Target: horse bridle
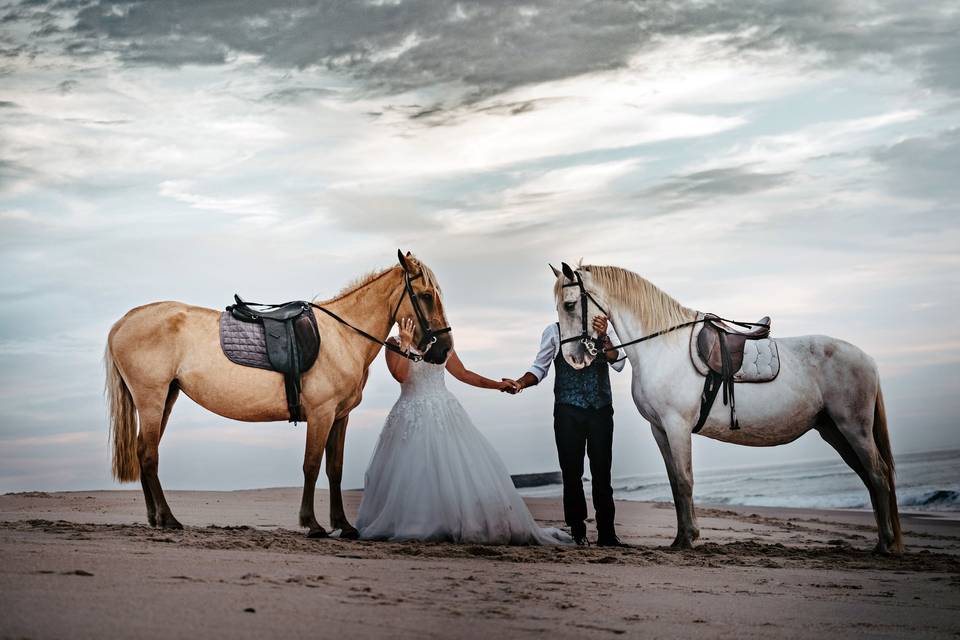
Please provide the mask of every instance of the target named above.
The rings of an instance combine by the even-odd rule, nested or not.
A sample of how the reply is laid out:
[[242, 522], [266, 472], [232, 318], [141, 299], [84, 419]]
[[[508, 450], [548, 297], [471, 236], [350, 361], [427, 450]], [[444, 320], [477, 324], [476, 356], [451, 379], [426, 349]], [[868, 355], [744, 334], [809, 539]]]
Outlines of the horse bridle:
[[582, 325], [580, 334], [560, 340], [560, 345], [572, 342], [579, 341], [590, 355], [594, 357], [597, 356], [600, 350], [597, 345], [595, 340], [589, 333], [587, 302], [591, 300], [605, 316], [609, 317], [606, 311], [586, 288], [584, 287], [581, 275], [578, 271], [574, 271], [575, 282], [567, 283], [562, 285], [563, 288], [574, 287], [578, 287], [580, 292], [581, 318]]
[[[412, 282], [423, 277], [423, 271], [412, 277], [405, 268], [404, 273], [404, 286], [405, 292], [411, 303], [421, 332], [421, 338], [417, 345], [417, 349], [422, 357], [437, 341], [438, 336], [451, 331], [449, 326], [436, 329], [431, 328], [429, 321], [422, 309], [418, 298], [412, 287]], [[395, 324], [399, 307], [403, 300], [402, 295], [394, 310], [392, 318]]]
[[411, 353], [400, 348], [393, 343], [381, 340], [367, 332], [355, 326], [335, 313], [311, 301], [310, 306], [319, 310], [368, 339], [381, 345], [386, 349], [415, 362], [423, 361], [423, 355], [437, 342], [438, 336], [451, 331], [451, 327], [447, 326], [437, 329], [431, 328], [428, 320], [420, 305], [416, 294], [413, 290], [412, 282], [424, 276], [422, 271], [412, 278], [404, 266], [404, 295], [401, 295], [391, 317], [391, 326], [396, 323], [397, 314], [405, 296], [409, 298], [421, 332], [421, 338], [417, 345], [418, 353]]

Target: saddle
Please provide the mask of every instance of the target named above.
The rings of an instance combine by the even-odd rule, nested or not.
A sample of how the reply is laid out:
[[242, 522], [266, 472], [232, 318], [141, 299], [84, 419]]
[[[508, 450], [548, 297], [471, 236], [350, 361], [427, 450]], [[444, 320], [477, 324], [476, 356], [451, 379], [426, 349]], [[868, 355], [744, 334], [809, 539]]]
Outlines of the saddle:
[[[225, 308], [230, 317], [243, 323], [262, 326], [264, 345], [247, 346], [247, 359], [232, 357], [227, 348], [228, 341], [225, 337], [226, 328], [222, 316], [221, 323], [221, 343], [228, 358], [237, 363], [260, 368], [266, 368], [283, 374], [290, 422], [297, 422], [305, 419], [300, 402], [301, 375], [311, 368], [319, 354], [320, 338], [316, 319], [309, 302], [293, 301], [278, 305], [267, 305], [246, 302], [235, 294], [235, 303]], [[249, 351], [265, 351], [266, 362], [251, 360]], [[250, 335], [239, 327], [236, 335]], [[255, 337], [259, 339], [259, 331], [255, 331]]]
[[[736, 382], [767, 382], [773, 380], [779, 372], [779, 358], [775, 341], [769, 339], [771, 319], [765, 317], [754, 323], [730, 323], [713, 314], [704, 314], [705, 319], [698, 334], [695, 330], [691, 336], [691, 357], [695, 348], [699, 361], [694, 359], [695, 368], [706, 377], [701, 398], [701, 408], [698, 421], [693, 430], [695, 434], [702, 428], [721, 389], [723, 393], [723, 404], [730, 407], [730, 430], [739, 430], [739, 425], [736, 415], [734, 387]], [[749, 351], [748, 367], [744, 367], [745, 355]]]

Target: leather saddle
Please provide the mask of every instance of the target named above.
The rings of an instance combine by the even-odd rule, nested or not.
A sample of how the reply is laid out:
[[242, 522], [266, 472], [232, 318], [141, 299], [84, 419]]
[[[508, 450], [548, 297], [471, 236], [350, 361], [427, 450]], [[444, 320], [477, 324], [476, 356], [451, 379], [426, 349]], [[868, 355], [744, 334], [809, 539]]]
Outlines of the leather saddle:
[[[731, 415], [730, 426], [731, 430], [739, 430], [739, 424], [736, 415], [734, 391], [735, 382], [744, 381], [738, 378], [744, 363], [744, 353], [748, 342], [768, 340], [771, 328], [771, 321], [769, 317], [765, 317], [754, 323], [735, 324], [725, 321], [713, 314], [704, 314], [703, 326], [696, 338], [696, 348], [698, 356], [708, 369], [704, 373], [706, 377], [702, 395], [700, 416], [692, 432], [699, 432], [706, 420], [718, 393], [722, 388], [724, 405], [729, 405]], [[772, 380], [779, 371], [779, 360], [774, 343], [771, 352], [776, 368], [769, 367], [772, 375], [755, 375], [751, 382], [763, 382]]]
[[706, 314], [705, 328], [699, 333], [697, 340], [698, 352], [702, 359], [713, 372], [724, 373], [724, 351], [730, 356], [730, 367], [734, 373], [740, 370], [743, 362], [744, 348], [747, 340], [755, 340], [767, 338], [770, 332], [770, 318], [767, 316], [759, 320], [749, 329], [736, 326], [715, 318], [712, 314]]
[[263, 325], [266, 351], [271, 369], [284, 375], [286, 398], [291, 422], [305, 420], [300, 402], [301, 375], [311, 368], [318, 356], [320, 347], [320, 338], [315, 316], [309, 303], [304, 301], [293, 301], [278, 305], [265, 305], [246, 302], [235, 294], [235, 304], [225, 308], [238, 321]]

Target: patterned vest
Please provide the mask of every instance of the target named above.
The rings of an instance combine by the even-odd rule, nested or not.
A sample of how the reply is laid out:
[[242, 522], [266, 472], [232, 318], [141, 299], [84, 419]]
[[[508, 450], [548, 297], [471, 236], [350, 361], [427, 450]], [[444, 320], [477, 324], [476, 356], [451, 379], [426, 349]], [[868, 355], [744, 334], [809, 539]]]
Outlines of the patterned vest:
[[562, 350], [559, 348], [554, 361], [555, 373], [554, 391], [556, 404], [565, 404], [583, 408], [598, 409], [612, 406], [612, 396], [609, 379], [609, 363], [601, 356], [594, 359], [590, 366], [577, 370], [571, 367], [563, 357]]

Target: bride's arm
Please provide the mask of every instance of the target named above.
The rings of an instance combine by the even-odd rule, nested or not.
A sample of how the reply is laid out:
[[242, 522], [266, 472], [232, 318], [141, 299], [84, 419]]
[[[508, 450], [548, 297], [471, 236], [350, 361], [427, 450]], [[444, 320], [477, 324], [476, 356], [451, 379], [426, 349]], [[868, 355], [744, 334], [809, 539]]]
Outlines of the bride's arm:
[[[409, 366], [410, 360], [390, 350], [385, 350], [385, 356], [388, 369], [393, 377], [399, 382], [402, 383], [406, 381], [409, 371]], [[405, 318], [398, 322], [400, 330], [399, 340], [395, 338], [389, 338], [388, 342], [399, 346], [401, 350], [408, 351], [412, 340], [413, 330], [413, 323], [411, 318]]]
[[[388, 369], [395, 380], [401, 383], [406, 381], [409, 371], [409, 359], [408, 359], [389, 350], [385, 350], [385, 356]], [[388, 341], [394, 344], [398, 341], [391, 337]]]
[[504, 381], [498, 381], [485, 377], [466, 368], [455, 351], [451, 350], [446, 362], [446, 369], [457, 379], [466, 384], [481, 388], [492, 389], [501, 389], [512, 388], [511, 383]]

